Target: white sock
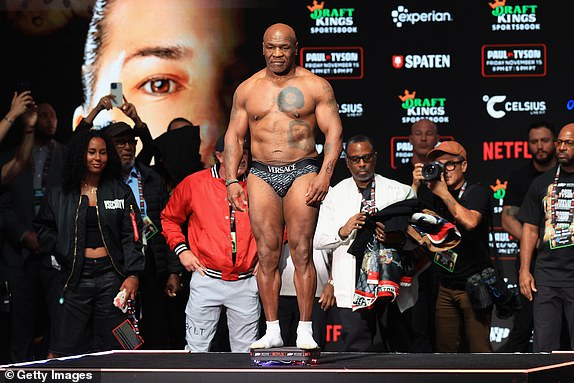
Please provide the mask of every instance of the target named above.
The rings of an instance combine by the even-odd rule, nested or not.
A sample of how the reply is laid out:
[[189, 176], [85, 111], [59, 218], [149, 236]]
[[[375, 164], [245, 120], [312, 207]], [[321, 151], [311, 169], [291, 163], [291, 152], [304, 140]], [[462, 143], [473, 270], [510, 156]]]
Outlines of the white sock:
[[266, 321], [267, 328], [266, 329], [266, 334], [261, 338], [250, 345], [250, 348], [255, 349], [265, 348], [282, 347], [284, 343], [282, 339], [280, 330], [279, 321], [275, 320], [276, 321]]
[[299, 321], [297, 331], [297, 335], [296, 346], [301, 349], [314, 349], [318, 348], [318, 345], [313, 338], [312, 321]]
[[266, 332], [269, 333], [280, 333], [280, 327], [279, 320], [275, 320], [273, 321], [266, 321]]

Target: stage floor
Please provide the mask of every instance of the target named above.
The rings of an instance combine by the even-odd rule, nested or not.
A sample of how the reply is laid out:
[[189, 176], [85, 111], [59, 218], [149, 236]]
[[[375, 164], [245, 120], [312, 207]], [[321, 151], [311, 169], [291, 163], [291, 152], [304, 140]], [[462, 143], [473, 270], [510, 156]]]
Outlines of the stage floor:
[[[54, 377], [53, 372], [59, 372], [64, 379], [58, 382], [91, 383], [136, 383], [159, 382], [163, 383], [192, 382], [258, 382], [289, 383], [310, 381], [332, 383], [354, 381], [360, 378], [361, 383], [374, 382], [412, 383], [416, 382], [445, 383], [534, 383], [564, 383], [574, 381], [574, 353], [530, 354], [414, 354], [344, 353], [322, 352], [318, 364], [313, 366], [255, 366], [247, 353], [191, 353], [183, 351], [168, 352], [154, 351], [112, 351], [107, 353], [90, 354], [77, 357], [4, 366], [0, 366], [0, 382], [41, 382], [39, 373], [48, 373], [47, 378]], [[90, 372], [89, 380], [84, 374], [82, 379], [78, 379], [81, 372]], [[57, 381], [46, 379], [43, 383]], [[17, 377], [30, 378], [23, 381]]]

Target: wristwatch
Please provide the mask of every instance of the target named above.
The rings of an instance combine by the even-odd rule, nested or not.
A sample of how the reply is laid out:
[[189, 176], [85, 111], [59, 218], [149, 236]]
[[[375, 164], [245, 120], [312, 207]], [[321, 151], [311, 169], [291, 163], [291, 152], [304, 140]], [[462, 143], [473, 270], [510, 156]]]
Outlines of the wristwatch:
[[237, 183], [240, 181], [237, 179], [226, 179], [225, 183], [226, 187], [230, 186], [232, 184]]

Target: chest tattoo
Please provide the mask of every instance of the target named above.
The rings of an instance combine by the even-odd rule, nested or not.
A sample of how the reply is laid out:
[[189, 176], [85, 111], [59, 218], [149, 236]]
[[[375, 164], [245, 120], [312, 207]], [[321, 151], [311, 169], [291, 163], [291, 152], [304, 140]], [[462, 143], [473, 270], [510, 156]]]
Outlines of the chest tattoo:
[[[302, 92], [298, 88], [292, 87], [286, 87], [280, 91], [277, 97], [277, 104], [280, 111], [285, 112], [292, 112], [297, 109], [301, 109], [304, 105], [304, 96]], [[298, 118], [300, 114], [296, 113], [296, 118]]]

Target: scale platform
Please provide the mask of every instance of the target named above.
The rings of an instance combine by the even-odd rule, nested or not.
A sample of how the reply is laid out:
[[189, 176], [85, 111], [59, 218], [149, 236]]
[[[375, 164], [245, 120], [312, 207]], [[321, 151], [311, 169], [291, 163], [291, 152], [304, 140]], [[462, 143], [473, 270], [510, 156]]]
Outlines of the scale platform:
[[250, 355], [251, 359], [254, 364], [263, 366], [272, 365], [317, 365], [320, 355], [320, 348], [312, 349], [302, 349], [295, 347], [276, 347], [278, 348], [256, 349], [250, 349]]

